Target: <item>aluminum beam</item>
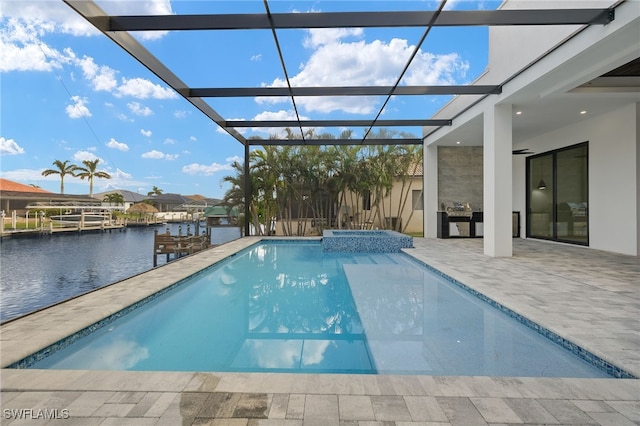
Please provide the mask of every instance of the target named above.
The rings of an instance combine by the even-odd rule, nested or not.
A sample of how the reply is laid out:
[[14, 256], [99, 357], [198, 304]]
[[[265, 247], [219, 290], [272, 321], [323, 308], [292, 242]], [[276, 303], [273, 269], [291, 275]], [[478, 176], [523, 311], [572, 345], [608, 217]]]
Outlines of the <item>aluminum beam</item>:
[[[613, 9], [540, 9], [453, 11], [441, 11], [432, 26], [502, 26], [525, 25], [582, 25], [607, 24], [614, 19]], [[112, 16], [107, 19], [98, 18], [91, 22], [102, 31], [206, 30], [271, 30], [272, 26], [267, 14], [205, 14], [201, 15], [160, 15], [138, 16]], [[271, 14], [274, 29], [335, 28], [360, 27], [426, 27], [436, 14], [436, 11], [386, 11], [384, 12], [335, 12], [313, 13], [281, 13]]]
[[299, 121], [293, 120], [274, 120], [252, 121], [226, 121], [226, 127], [237, 128], [249, 128], [254, 127], [258, 128], [279, 127], [348, 127], [366, 127], [373, 126], [377, 127], [422, 126], [450, 126], [453, 121], [446, 119], [400, 119], [396, 120], [378, 120], [374, 122], [374, 120], [303, 120]]
[[424, 86], [399, 86], [395, 88], [391, 86], [347, 86], [341, 87], [337, 86], [313, 87], [292, 87], [290, 91], [288, 87], [258, 87], [252, 88], [248, 87], [238, 88], [189, 88], [189, 96], [200, 97], [275, 97], [302, 96], [367, 96], [392, 95], [472, 95], [499, 94], [503, 91], [500, 85], [426, 85]]
[[347, 145], [353, 146], [362, 145], [418, 145], [422, 144], [422, 139], [416, 138], [409, 138], [405, 139], [368, 139], [364, 140], [356, 139], [249, 139], [248, 141], [249, 145], [254, 146], [324, 146]]

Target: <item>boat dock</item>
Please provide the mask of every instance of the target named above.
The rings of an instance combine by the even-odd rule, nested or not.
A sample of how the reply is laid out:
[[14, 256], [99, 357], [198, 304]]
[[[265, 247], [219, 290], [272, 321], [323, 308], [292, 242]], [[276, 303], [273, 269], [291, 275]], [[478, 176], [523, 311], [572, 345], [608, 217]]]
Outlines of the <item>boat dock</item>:
[[0, 231], [0, 238], [25, 237], [42, 236], [65, 233], [65, 234], [74, 233], [104, 232], [121, 231], [125, 231], [127, 226], [121, 223], [115, 224], [104, 223], [97, 225], [93, 224], [72, 226], [56, 227], [51, 226], [35, 229], [7, 229]]

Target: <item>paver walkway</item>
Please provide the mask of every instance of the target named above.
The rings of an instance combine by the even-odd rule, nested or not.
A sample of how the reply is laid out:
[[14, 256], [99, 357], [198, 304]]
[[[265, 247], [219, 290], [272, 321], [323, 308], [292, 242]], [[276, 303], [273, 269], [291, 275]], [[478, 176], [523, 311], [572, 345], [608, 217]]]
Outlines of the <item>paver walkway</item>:
[[[0, 400], [3, 424], [154, 425], [502, 425], [510, 424], [599, 425], [640, 425], [640, 379], [603, 379], [341, 375], [234, 373], [132, 372], [26, 370], [2, 369]], [[447, 274], [638, 376], [640, 372], [640, 259], [582, 248], [525, 240], [514, 240], [514, 258], [490, 258], [482, 255], [482, 240], [444, 240], [416, 239], [412, 254]], [[77, 314], [104, 316], [119, 306], [155, 290], [147, 283], [163, 276], [173, 280], [253, 241], [248, 239], [235, 242], [217, 251], [198, 254], [153, 271], [153, 280], [136, 277], [136, 284], [145, 287], [127, 296], [121, 294], [125, 284], [100, 291], [0, 327], [3, 366], [26, 352], [77, 326]], [[60, 327], [51, 326], [54, 319], [63, 323]]]

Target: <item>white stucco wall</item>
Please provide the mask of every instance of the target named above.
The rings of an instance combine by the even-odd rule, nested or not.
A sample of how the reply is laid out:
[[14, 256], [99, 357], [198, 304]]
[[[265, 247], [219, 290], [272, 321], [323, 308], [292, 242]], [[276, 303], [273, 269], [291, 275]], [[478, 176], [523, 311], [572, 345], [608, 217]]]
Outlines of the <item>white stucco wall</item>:
[[[589, 244], [591, 248], [633, 255], [638, 255], [640, 246], [639, 212], [640, 174], [638, 167], [640, 163], [638, 126], [639, 104], [631, 103], [612, 112], [591, 118], [578, 123], [528, 140], [524, 145], [539, 153], [587, 141], [589, 142]], [[513, 164], [513, 178], [514, 210], [525, 212], [525, 159], [515, 158]], [[522, 220], [526, 219], [523, 213]]]

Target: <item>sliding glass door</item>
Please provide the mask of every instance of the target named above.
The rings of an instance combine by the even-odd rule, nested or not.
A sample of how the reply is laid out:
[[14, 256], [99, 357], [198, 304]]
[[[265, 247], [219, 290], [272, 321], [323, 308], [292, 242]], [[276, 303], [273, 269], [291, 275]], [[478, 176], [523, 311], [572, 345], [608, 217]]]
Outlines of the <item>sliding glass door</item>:
[[527, 237], [544, 239], [588, 245], [588, 142], [529, 157], [527, 163]]

